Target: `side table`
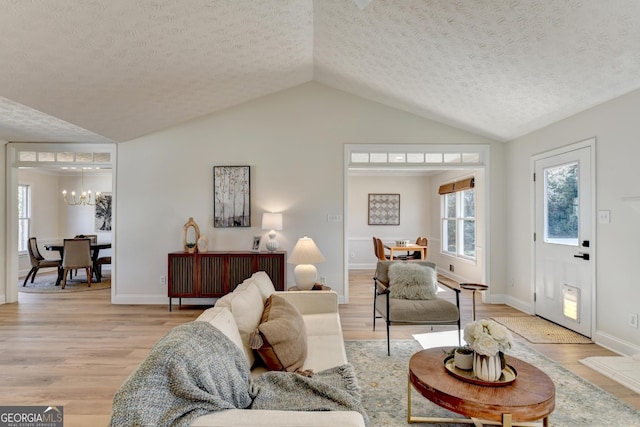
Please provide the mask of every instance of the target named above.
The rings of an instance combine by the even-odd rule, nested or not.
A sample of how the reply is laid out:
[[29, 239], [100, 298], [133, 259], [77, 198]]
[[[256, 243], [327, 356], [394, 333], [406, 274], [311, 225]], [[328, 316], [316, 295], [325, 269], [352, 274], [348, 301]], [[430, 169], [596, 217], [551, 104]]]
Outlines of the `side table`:
[[461, 283], [460, 288], [467, 290], [471, 290], [473, 291], [472, 300], [472, 320], [475, 321], [476, 319], [476, 314], [475, 297], [476, 291], [483, 291], [488, 289], [488, 286], [483, 284], [471, 283]]
[[[332, 289], [331, 287], [324, 285], [320, 283], [315, 283], [311, 290], [326, 291], [331, 291]], [[293, 287], [288, 288], [288, 291], [302, 291], [297, 286], [293, 286]]]

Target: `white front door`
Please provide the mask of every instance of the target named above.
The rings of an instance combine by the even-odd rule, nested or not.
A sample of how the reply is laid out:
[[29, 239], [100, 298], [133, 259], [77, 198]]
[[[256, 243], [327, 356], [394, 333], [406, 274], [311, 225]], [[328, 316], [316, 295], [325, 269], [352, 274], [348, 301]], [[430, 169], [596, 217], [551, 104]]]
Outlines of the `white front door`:
[[535, 314], [591, 338], [593, 288], [592, 283], [595, 250], [593, 241], [592, 204], [591, 150], [596, 148], [588, 144], [581, 143], [547, 156], [541, 155], [535, 159]]

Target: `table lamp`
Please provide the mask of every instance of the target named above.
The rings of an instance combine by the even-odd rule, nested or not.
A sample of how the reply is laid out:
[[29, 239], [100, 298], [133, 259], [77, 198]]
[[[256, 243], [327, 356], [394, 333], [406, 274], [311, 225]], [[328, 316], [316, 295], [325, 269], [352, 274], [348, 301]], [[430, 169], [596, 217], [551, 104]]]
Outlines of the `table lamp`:
[[298, 240], [287, 262], [291, 264], [296, 264], [294, 270], [294, 274], [296, 285], [300, 290], [309, 290], [315, 285], [317, 274], [317, 270], [314, 264], [324, 262], [325, 259], [312, 239], [306, 236]]
[[264, 212], [262, 219], [262, 230], [271, 230], [268, 234], [269, 238], [265, 245], [268, 251], [273, 252], [277, 250], [278, 246], [278, 242], [275, 238], [276, 234], [275, 230], [282, 231], [283, 219], [282, 213], [270, 213]]

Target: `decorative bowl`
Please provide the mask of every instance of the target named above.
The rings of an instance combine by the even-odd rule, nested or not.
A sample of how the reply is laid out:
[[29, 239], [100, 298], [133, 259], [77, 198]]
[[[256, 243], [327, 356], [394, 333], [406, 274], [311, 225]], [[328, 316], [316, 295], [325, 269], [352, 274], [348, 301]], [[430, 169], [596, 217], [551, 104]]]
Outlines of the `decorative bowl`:
[[408, 246], [410, 244], [410, 240], [396, 240], [396, 246]]

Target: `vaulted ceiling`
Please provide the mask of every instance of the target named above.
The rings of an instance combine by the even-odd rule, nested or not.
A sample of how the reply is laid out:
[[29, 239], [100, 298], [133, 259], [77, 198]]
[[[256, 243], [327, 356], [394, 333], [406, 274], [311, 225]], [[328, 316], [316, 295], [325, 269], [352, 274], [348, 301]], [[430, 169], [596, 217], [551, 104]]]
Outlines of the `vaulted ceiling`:
[[508, 141], [640, 87], [640, 2], [631, 0], [373, 0], [363, 10], [351, 0], [3, 0], [0, 5], [0, 139], [12, 141], [52, 141], [85, 142], [125, 141], [312, 80], [362, 97], [499, 140]]

